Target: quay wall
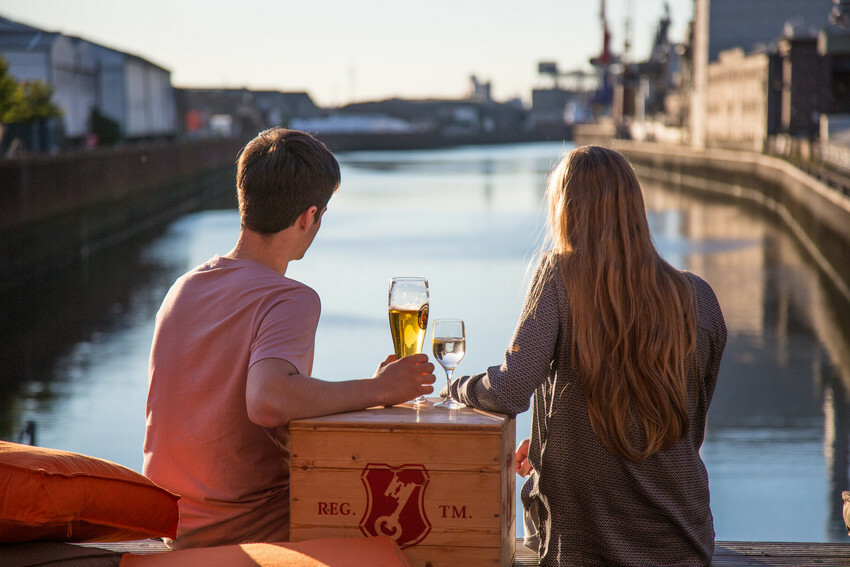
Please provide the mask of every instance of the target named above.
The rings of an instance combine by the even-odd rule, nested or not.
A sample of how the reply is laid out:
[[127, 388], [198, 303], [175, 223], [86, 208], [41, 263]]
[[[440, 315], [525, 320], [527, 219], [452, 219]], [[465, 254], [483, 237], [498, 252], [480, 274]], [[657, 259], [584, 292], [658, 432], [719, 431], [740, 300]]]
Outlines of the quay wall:
[[48, 156], [35, 156], [0, 160], [0, 266], [0, 290], [20, 285], [50, 270], [73, 263], [111, 244], [157, 228], [185, 213], [207, 206], [212, 202], [235, 204], [234, 192], [235, 164], [242, 141], [234, 139], [214, 139], [201, 141], [179, 142], [101, 149]]
[[[185, 213], [210, 205], [211, 200], [234, 205], [235, 165], [239, 150], [248, 141], [234, 138], [218, 138], [70, 152], [49, 156], [32, 156], [0, 160], [0, 272], [0, 291], [20, 285], [50, 270], [79, 261], [98, 250], [161, 226]], [[568, 138], [571, 132], [565, 128], [522, 132], [445, 135], [437, 133], [315, 134], [334, 152], [375, 150], [431, 149], [473, 144], [502, 144]]]
[[782, 159], [753, 152], [712, 149], [696, 150], [688, 146], [630, 141], [576, 132], [575, 144], [598, 144], [618, 150], [631, 161], [640, 179], [649, 179], [754, 205], [781, 220], [786, 225], [846, 301], [850, 301], [850, 197]]

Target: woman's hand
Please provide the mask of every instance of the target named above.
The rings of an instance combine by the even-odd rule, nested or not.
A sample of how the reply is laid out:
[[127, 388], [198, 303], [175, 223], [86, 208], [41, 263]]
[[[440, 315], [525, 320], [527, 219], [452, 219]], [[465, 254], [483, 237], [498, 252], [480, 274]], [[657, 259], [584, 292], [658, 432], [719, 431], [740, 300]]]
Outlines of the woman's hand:
[[533, 469], [528, 459], [529, 443], [529, 439], [526, 439], [521, 442], [516, 451], [515, 458], [515, 472], [522, 477], [526, 477]]

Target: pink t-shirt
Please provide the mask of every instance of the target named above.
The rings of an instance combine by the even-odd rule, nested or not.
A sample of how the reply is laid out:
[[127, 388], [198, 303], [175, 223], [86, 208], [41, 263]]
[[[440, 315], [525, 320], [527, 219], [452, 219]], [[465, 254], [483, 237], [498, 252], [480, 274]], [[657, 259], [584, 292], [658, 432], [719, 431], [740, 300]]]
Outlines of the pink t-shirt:
[[180, 516], [177, 539], [169, 544], [176, 548], [193, 547], [247, 542], [288, 540], [289, 508], [289, 463], [288, 432], [285, 426], [268, 430], [248, 420], [245, 393], [248, 367], [261, 359], [278, 358], [291, 362], [303, 376], [311, 373], [315, 335], [320, 312], [319, 297], [312, 289], [255, 262], [216, 257], [181, 277], [170, 289], [157, 315], [149, 368], [149, 387], [143, 473], [156, 483], [180, 495]]

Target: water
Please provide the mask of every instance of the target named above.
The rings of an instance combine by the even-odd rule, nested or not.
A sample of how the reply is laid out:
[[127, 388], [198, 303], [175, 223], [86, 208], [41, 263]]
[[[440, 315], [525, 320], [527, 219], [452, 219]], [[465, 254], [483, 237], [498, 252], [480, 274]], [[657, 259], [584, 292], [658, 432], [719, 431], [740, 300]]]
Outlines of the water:
[[[650, 221], [659, 250], [672, 264], [698, 273], [713, 285], [726, 315], [729, 337], [702, 453], [709, 471], [717, 537], [724, 540], [847, 541], [840, 514], [840, 491], [847, 488], [850, 369], [849, 308], [783, 228], [761, 214], [727, 202], [714, 202], [675, 188], [644, 185]], [[512, 333], [528, 281], [528, 266], [540, 243], [545, 215], [541, 207], [546, 172], [568, 146], [551, 142], [519, 145], [424, 151], [342, 153], [343, 187], [331, 201], [320, 232], [304, 260], [291, 264], [288, 275], [315, 287], [322, 299], [322, 317], [318, 328], [314, 375], [331, 380], [367, 377], [392, 349], [386, 317], [387, 289], [392, 276], [426, 275], [430, 282], [432, 318], [457, 317], [466, 320], [467, 352], [455, 375], [481, 371], [499, 362]], [[141, 470], [147, 359], [155, 312], [171, 281], [189, 268], [231, 248], [240, 227], [236, 210], [216, 210], [188, 215], [154, 236], [91, 259], [83, 266], [46, 278], [2, 301], [0, 373], [5, 378], [0, 393], [0, 437], [13, 440], [26, 421], [37, 422], [38, 444], [102, 457]], [[517, 438], [528, 436], [529, 415], [518, 417]]]

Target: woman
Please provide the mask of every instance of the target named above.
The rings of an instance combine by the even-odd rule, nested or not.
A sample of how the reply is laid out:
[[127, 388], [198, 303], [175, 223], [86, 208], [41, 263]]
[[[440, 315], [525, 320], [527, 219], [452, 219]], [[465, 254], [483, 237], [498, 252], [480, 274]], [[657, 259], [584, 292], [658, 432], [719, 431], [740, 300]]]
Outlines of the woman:
[[699, 455], [708, 410], [726, 340], [725, 322], [715, 295], [707, 283], [695, 275], [676, 270], [660, 257], [652, 242], [640, 187], [630, 164], [616, 151], [589, 145], [571, 151], [551, 173], [548, 189], [550, 249], [542, 258], [529, 289], [523, 311], [502, 365], [489, 368], [485, 374], [462, 377], [451, 384], [453, 395], [470, 406], [514, 415], [525, 411], [533, 400], [531, 437], [516, 450], [516, 469], [521, 475], [531, 473], [521, 492], [527, 516], [538, 519], [541, 565], [707, 565], [715, 545], [706, 469]]

